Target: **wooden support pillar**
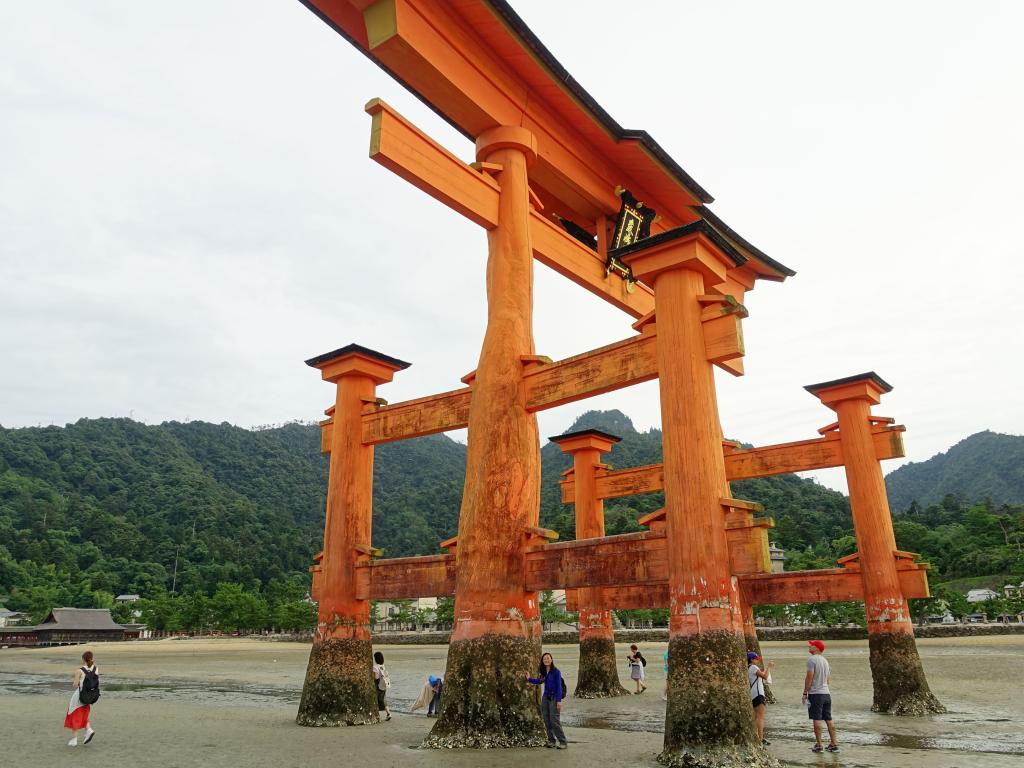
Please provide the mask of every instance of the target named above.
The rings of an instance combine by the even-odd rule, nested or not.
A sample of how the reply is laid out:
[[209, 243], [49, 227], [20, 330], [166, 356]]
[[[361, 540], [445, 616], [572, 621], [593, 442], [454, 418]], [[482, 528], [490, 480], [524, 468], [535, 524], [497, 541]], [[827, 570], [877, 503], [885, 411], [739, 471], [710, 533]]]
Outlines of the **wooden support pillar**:
[[[599, 588], [584, 588], [577, 591], [580, 657], [578, 678], [574, 696], [581, 698], [603, 698], [630, 694], [619, 682], [611, 609], [603, 599], [603, 591]], [[576, 540], [599, 538], [605, 535], [603, 502], [597, 497], [596, 474], [601, 466], [601, 453], [607, 453], [620, 438], [597, 430], [586, 430], [549, 438], [573, 458], [575, 526]]]
[[880, 403], [881, 395], [890, 391], [892, 387], [872, 372], [809, 386], [807, 390], [837, 414], [863, 585], [874, 692], [873, 710], [895, 714], [922, 714], [944, 712], [944, 708], [930, 691], [916, 646], [908, 603], [901, 590], [896, 558], [897, 550], [882, 470], [872, 443], [870, 406]]
[[[732, 541], [730, 543], [730, 555], [733, 573], [756, 572], [769, 572], [771, 568], [766, 529], [758, 528], [758, 536], [745, 536], [741, 543], [742, 555]], [[753, 606], [745, 599], [741, 590], [738, 594], [738, 603], [746, 652], [754, 652], [761, 656], [761, 650], [754, 617]], [[763, 511], [762, 506], [746, 504], [729, 508], [729, 522], [751, 526], [754, 520], [753, 515], [754, 510]], [[765, 682], [764, 687], [766, 704], [777, 703], [770, 685]], [[726, 486], [725, 498], [732, 498], [731, 484], [727, 481]], [[741, 560], [745, 566], [742, 570], [736, 567], [736, 560]], [[746, 528], [744, 532], [750, 532], [753, 528]], [[727, 450], [731, 449], [733, 444], [728, 444]]]
[[658, 760], [670, 765], [705, 766], [768, 765], [771, 761], [756, 738], [745, 673], [745, 653], [737, 582], [730, 572], [724, 510], [720, 500], [727, 484], [711, 357], [705, 343], [701, 300], [706, 287], [724, 282], [726, 269], [738, 262], [699, 226], [689, 225], [640, 241], [637, 245], [619, 249], [620, 258], [632, 267], [634, 275], [654, 287], [663, 438], [667, 560], [669, 588], [669, 676], [664, 748]]
[[522, 376], [535, 351], [532, 330], [532, 255], [527, 167], [536, 157], [536, 140], [527, 129], [500, 125], [481, 134], [477, 140], [477, 157], [500, 185], [497, 225], [488, 232], [487, 294], [488, 322], [472, 389], [468, 420], [467, 470], [459, 521], [454, 626], [449, 645], [442, 712], [423, 745], [430, 747], [506, 747], [543, 745], [546, 737], [533, 690], [523, 679], [536, 671], [540, 659], [541, 631], [538, 597], [525, 589], [525, 560], [530, 531], [539, 521], [540, 452], [536, 417], [527, 411]]
[[306, 726], [354, 725], [379, 722], [372, 669], [369, 600], [356, 597], [355, 563], [367, 557], [371, 543], [373, 472], [373, 445], [364, 445], [361, 439], [361, 410], [366, 403], [374, 402], [376, 385], [391, 381], [394, 374], [409, 364], [353, 344], [307, 361], [322, 372], [323, 379], [337, 384], [323, 550], [318, 577], [318, 620], [296, 722]]

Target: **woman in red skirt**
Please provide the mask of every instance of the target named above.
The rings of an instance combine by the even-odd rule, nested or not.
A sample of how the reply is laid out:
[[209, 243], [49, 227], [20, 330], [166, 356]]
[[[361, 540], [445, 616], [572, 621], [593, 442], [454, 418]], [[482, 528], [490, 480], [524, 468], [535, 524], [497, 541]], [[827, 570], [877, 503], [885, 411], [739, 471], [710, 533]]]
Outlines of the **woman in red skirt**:
[[64, 728], [72, 730], [72, 737], [68, 744], [69, 748], [78, 746], [78, 731], [84, 729], [85, 733], [82, 743], [87, 745], [93, 738], [96, 732], [90, 727], [89, 720], [91, 706], [87, 704], [83, 704], [80, 700], [80, 695], [87, 672], [98, 674], [92, 651], [86, 651], [82, 656], [84, 666], [76, 670], [74, 681], [74, 691], [71, 697], [64, 723]]

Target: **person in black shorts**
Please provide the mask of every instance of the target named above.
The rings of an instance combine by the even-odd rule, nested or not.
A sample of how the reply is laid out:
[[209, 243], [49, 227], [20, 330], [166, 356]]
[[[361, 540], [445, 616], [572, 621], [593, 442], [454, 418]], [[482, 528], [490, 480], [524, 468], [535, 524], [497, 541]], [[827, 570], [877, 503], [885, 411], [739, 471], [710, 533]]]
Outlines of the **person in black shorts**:
[[752, 651], [747, 653], [747, 659], [748, 665], [747, 674], [751, 700], [754, 711], [755, 724], [758, 739], [763, 746], [770, 745], [764, 736], [764, 724], [766, 705], [764, 682], [769, 676], [775, 662], [769, 661], [763, 671], [756, 663], [761, 660], [757, 653]]
[[[837, 744], [836, 731], [832, 718], [830, 688], [831, 675], [829, 662], [824, 657], [825, 644], [820, 640], [810, 640], [808, 649], [810, 654], [808, 661], [803, 693], [803, 700], [808, 709], [808, 717], [812, 720], [815, 737], [815, 744], [811, 749], [815, 752], [838, 752], [839, 748]], [[829, 745], [823, 748], [821, 727], [822, 721], [826, 725], [830, 739]]]

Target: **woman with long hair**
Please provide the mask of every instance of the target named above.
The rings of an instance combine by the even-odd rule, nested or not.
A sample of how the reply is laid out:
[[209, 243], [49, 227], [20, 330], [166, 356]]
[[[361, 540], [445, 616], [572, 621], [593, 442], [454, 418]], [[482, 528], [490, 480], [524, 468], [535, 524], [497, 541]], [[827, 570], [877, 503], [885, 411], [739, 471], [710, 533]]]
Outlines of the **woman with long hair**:
[[77, 747], [79, 743], [78, 736], [79, 731], [84, 729], [83, 745], [89, 744], [96, 734], [89, 724], [91, 705], [98, 697], [98, 672], [94, 660], [94, 656], [91, 651], [87, 651], [82, 654], [83, 666], [75, 670], [73, 690], [64, 722], [64, 728], [72, 730], [72, 738], [68, 743], [68, 747]]
[[384, 657], [381, 651], [374, 652], [373, 674], [375, 682], [378, 710], [385, 712], [385, 721], [391, 720], [391, 714], [386, 701], [386, 693], [390, 685], [390, 679], [387, 671], [384, 666]]
[[547, 735], [547, 742], [545, 746], [550, 748], [567, 749], [567, 741], [560, 723], [560, 717], [564, 688], [564, 684], [560, 670], [554, 665], [553, 658], [550, 653], [543, 653], [538, 671], [538, 677], [534, 678], [527, 676], [527, 680], [532, 684], [537, 685], [543, 684], [542, 707], [542, 713]]

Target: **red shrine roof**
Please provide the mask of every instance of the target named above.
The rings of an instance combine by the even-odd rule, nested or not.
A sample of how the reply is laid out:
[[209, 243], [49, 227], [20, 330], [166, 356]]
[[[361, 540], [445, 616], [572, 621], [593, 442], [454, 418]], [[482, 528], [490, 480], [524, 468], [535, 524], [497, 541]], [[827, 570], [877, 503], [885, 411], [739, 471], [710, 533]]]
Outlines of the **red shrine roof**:
[[615, 217], [619, 206], [614, 191], [620, 184], [657, 211], [663, 220], [651, 230], [653, 234], [703, 220], [746, 258], [758, 278], [780, 281], [796, 273], [747, 242], [705, 206], [714, 199], [644, 130], [622, 128], [559, 62], [505, 0], [340, 0], [299, 0], [324, 21], [469, 139], [496, 125], [523, 125], [537, 135], [540, 158], [531, 171], [531, 182], [549, 212], [561, 214], [593, 232], [598, 216]]

